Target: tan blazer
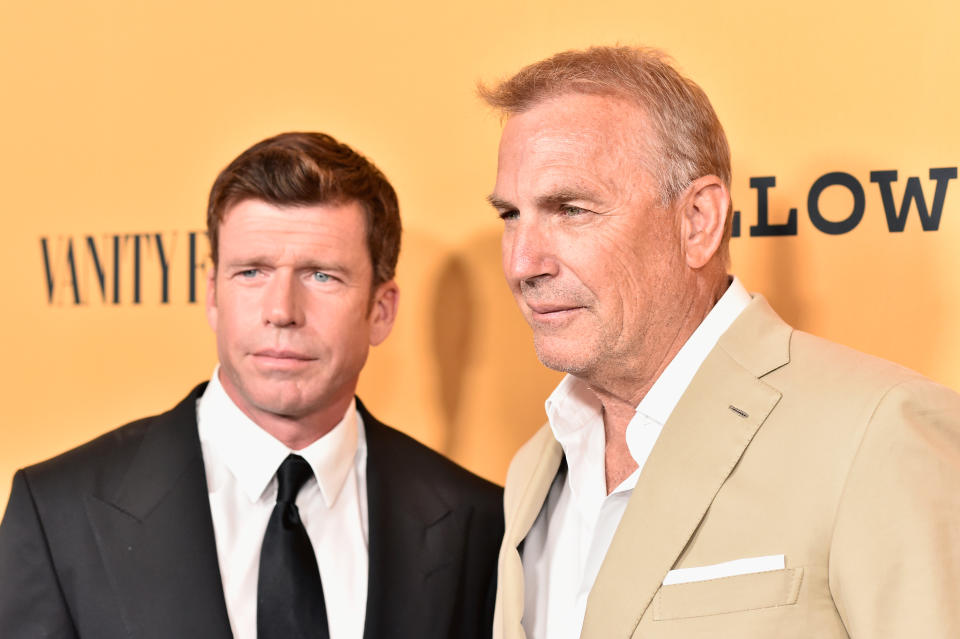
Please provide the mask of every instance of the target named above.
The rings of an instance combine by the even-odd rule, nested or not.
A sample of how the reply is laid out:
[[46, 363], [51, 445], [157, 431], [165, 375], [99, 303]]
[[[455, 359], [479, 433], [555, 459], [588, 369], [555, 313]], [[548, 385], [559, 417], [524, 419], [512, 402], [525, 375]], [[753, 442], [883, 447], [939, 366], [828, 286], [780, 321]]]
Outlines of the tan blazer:
[[[665, 425], [637, 483], [587, 602], [583, 639], [669, 638], [949, 638], [960, 638], [960, 396], [908, 370], [802, 333], [785, 324], [760, 296], [756, 296], [704, 362]], [[505, 497], [506, 531], [500, 554], [494, 638], [522, 639], [523, 573], [518, 547], [536, 519], [561, 462], [562, 451], [546, 425], [516, 455], [508, 472]], [[778, 554], [784, 554], [786, 569], [662, 587], [668, 570]]]

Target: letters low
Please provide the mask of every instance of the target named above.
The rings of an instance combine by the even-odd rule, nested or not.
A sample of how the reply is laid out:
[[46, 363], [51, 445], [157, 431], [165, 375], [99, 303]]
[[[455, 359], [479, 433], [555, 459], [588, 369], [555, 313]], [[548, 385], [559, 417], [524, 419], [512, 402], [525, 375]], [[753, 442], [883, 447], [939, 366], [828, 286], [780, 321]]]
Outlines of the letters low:
[[[911, 210], [915, 208], [923, 231], [935, 231], [939, 229], [949, 181], [957, 178], [958, 167], [929, 168], [929, 179], [934, 182], [932, 201], [929, 207], [919, 177], [908, 177], [898, 209], [892, 185], [898, 181], [898, 170], [870, 171], [869, 181], [877, 185], [888, 229], [892, 233], [904, 232]], [[831, 235], [845, 234], [857, 227], [864, 215], [866, 207], [866, 194], [863, 185], [855, 176], [845, 172], [829, 172], [819, 177], [809, 188], [807, 200], [807, 210], [810, 221], [817, 231]], [[750, 177], [749, 185], [757, 191], [757, 211], [756, 224], [749, 226], [749, 237], [793, 236], [798, 234], [798, 208], [789, 208], [785, 223], [770, 222], [769, 190], [776, 186], [776, 178], [772, 176]], [[824, 211], [821, 205], [821, 196], [830, 187], [846, 189], [853, 198], [852, 210], [836, 212]], [[734, 211], [732, 237], [741, 237], [741, 212]]]

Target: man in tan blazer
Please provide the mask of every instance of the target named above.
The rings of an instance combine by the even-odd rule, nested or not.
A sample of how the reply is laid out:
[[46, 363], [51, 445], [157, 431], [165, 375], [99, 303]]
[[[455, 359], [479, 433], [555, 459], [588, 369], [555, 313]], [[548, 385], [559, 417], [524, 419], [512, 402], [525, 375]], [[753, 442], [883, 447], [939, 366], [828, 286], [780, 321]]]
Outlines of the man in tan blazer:
[[504, 220], [503, 267], [519, 307], [531, 326], [538, 355], [547, 366], [569, 373], [547, 402], [548, 423], [516, 454], [508, 473], [505, 498], [506, 532], [500, 555], [495, 636], [506, 639], [747, 638], [960, 638], [960, 396], [910, 371], [795, 330], [781, 320], [760, 295], [750, 295], [727, 271], [730, 230], [730, 158], [722, 128], [705, 94], [656, 51], [622, 47], [560, 53], [480, 93], [506, 115], [492, 204]]

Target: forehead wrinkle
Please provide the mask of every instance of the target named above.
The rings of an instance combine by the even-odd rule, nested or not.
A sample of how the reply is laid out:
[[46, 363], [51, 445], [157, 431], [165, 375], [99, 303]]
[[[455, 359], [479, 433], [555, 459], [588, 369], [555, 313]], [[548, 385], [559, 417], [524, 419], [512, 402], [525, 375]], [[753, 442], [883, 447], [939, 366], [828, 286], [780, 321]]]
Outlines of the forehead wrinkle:
[[[553, 172], [563, 175], [563, 184], [545, 190], [557, 190], [564, 187], [585, 190], [595, 194], [599, 189], [606, 192], [641, 187], [650, 188], [653, 179], [644, 162], [648, 145], [642, 132], [624, 122], [625, 126], [613, 126], [612, 120], [591, 121], [566, 126], [568, 118], [564, 118], [559, 122], [536, 129], [526, 141], [524, 151], [540, 159], [534, 169], [539, 179], [528, 179], [529, 182], [552, 181], [549, 177]], [[579, 176], [574, 182], [569, 181], [571, 175]]]
[[285, 265], [300, 270], [322, 267], [315, 270], [336, 270], [345, 272], [349, 270], [349, 258], [345, 253], [354, 238], [344, 226], [337, 224], [325, 224], [309, 219], [272, 219], [247, 217], [233, 220], [233, 224], [221, 230], [221, 254], [225, 264], [270, 265]]
[[557, 205], [575, 200], [582, 200], [598, 204], [607, 204], [616, 198], [616, 194], [623, 191], [623, 173], [614, 166], [598, 167], [597, 163], [584, 160], [577, 160], [575, 155], [570, 158], [553, 158], [534, 168], [528, 182], [533, 199], [540, 208], [550, 208]]
[[247, 239], [242, 244], [238, 241], [230, 242], [233, 238], [228, 235], [228, 241], [223, 244], [228, 254], [239, 254], [263, 259], [291, 258], [296, 257], [298, 261], [316, 260], [318, 254], [337, 249], [340, 243], [346, 241], [342, 234], [322, 232], [315, 229], [288, 229], [282, 230], [264, 227], [261, 233], [245, 232]]

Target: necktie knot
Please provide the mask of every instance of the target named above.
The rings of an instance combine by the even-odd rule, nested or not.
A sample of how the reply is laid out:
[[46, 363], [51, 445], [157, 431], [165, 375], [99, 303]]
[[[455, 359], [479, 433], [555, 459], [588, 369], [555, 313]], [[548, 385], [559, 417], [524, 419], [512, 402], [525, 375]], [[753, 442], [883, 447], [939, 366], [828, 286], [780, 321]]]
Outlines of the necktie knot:
[[313, 472], [309, 464], [305, 459], [298, 455], [290, 454], [282, 463], [277, 472], [278, 484], [277, 503], [285, 503], [294, 504], [298, 493], [309, 478], [313, 476]]

